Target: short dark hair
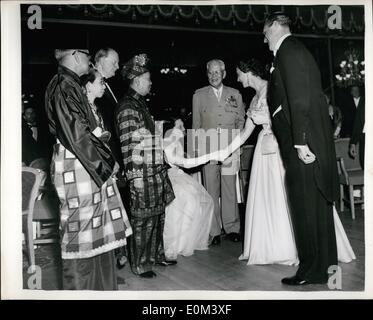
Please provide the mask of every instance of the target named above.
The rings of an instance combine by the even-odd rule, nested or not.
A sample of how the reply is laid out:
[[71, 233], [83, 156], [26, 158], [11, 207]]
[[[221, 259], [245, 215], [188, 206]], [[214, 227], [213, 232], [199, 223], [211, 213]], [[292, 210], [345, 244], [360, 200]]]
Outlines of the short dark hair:
[[98, 63], [101, 58], [106, 57], [108, 56], [110, 52], [117, 52], [113, 49], [108, 47], [100, 49], [99, 49], [95, 55], [94, 59], [95, 63]]
[[32, 109], [36, 112], [37, 112], [37, 108], [32, 104], [27, 103], [23, 103], [22, 108], [22, 114], [26, 114], [25, 113], [27, 109]]
[[265, 25], [271, 26], [274, 22], [275, 21], [276, 21], [281, 25], [290, 27], [291, 23], [292, 22], [290, 18], [286, 13], [281, 11], [277, 11], [270, 14], [265, 18]]
[[239, 70], [245, 73], [250, 72], [255, 76], [262, 78], [264, 77], [265, 73], [263, 64], [258, 60], [254, 58], [251, 58], [251, 59], [244, 61], [242, 60], [238, 62], [237, 67]]
[[88, 82], [93, 83], [96, 79], [99, 74], [99, 72], [94, 68], [90, 68], [87, 74], [85, 74], [79, 79], [81, 79], [81, 83], [84, 89]]

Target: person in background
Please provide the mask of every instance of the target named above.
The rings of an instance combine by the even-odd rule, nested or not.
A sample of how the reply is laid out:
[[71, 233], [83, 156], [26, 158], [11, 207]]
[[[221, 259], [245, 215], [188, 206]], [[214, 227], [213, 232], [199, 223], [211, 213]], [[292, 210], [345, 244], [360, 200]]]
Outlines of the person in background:
[[365, 100], [363, 96], [359, 101], [356, 115], [354, 123], [351, 137], [350, 141], [349, 150], [350, 155], [354, 158], [357, 155], [356, 146], [359, 145], [359, 154], [360, 164], [364, 170], [365, 144]]
[[41, 126], [38, 120], [38, 115], [35, 107], [26, 99], [23, 103], [22, 126], [22, 159], [23, 165], [27, 166], [31, 165], [46, 172], [49, 172], [51, 153], [51, 149], [52, 143], [49, 135], [43, 126]]
[[361, 94], [360, 86], [354, 85], [350, 87], [350, 94], [348, 98], [343, 100], [343, 103], [340, 104], [343, 117], [343, 121], [341, 131], [341, 137], [351, 137], [357, 110], [359, 106], [364, 102], [364, 98]]
[[27, 166], [34, 160], [43, 157], [42, 151], [39, 142], [38, 126], [36, 120], [36, 112], [35, 108], [31, 105], [24, 105], [24, 109], [22, 117], [22, 162]]

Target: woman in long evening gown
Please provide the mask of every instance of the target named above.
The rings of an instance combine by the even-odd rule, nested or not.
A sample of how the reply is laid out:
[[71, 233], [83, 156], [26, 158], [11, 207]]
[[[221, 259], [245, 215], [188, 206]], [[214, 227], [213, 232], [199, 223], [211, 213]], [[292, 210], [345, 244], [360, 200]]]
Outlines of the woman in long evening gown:
[[[248, 110], [244, 131], [232, 143], [226, 150], [232, 152], [245, 142], [252, 132], [256, 124], [263, 127], [259, 134], [253, 158], [246, 208], [244, 248], [239, 260], [247, 260], [247, 264], [279, 264], [294, 265], [299, 264], [287, 198], [284, 177], [285, 172], [276, 139], [271, 129], [271, 122], [266, 98], [267, 92], [267, 82], [263, 78], [263, 69], [258, 61], [254, 59], [245, 62], [240, 62], [237, 68], [238, 81], [245, 87], [251, 86], [256, 92]], [[338, 215], [334, 208], [334, 216], [336, 231], [338, 254], [339, 261], [348, 262], [355, 258], [354, 254], [346, 235]]]
[[171, 168], [168, 171], [168, 175], [173, 187], [175, 198], [166, 208], [166, 213], [164, 231], [163, 236], [165, 253], [167, 260], [175, 260], [178, 255], [189, 256], [193, 254], [194, 250], [206, 250], [208, 247], [209, 233], [212, 220], [214, 205], [213, 200], [201, 184], [183, 171], [180, 167], [187, 168], [195, 167], [203, 164], [211, 160], [217, 159], [217, 153], [213, 153], [196, 158], [192, 158], [188, 159], [184, 157], [184, 149], [181, 141], [184, 137], [184, 129], [182, 121], [176, 119], [174, 129], [169, 131], [170, 135], [166, 135], [164, 142], [164, 150], [167, 161]]

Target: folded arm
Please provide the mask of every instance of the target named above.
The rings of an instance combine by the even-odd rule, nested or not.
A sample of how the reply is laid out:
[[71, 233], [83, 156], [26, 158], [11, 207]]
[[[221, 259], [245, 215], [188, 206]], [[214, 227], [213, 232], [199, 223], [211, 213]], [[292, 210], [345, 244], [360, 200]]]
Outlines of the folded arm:
[[62, 91], [59, 95], [55, 94], [55, 115], [58, 120], [58, 126], [62, 129], [58, 131], [58, 139], [74, 153], [99, 187], [102, 186], [112, 173], [114, 165], [114, 160], [110, 153], [110, 150], [104, 146], [100, 140], [92, 133], [87, 120], [82, 113], [81, 109], [82, 101], [80, 96], [74, 87], [67, 87], [65, 91], [67, 94]]
[[164, 150], [168, 163], [181, 167], [186, 168], [191, 168], [199, 166], [204, 164], [208, 162], [213, 159], [217, 159], [218, 155], [218, 152], [214, 152], [209, 154], [203, 155], [199, 157], [193, 158], [186, 158], [182, 156], [177, 153], [177, 146], [174, 142], [164, 147]]

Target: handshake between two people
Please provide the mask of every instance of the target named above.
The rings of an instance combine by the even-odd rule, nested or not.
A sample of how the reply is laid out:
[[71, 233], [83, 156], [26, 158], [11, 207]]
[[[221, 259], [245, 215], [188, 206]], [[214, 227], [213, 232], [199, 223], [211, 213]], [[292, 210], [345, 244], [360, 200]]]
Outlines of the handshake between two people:
[[226, 148], [219, 150], [213, 152], [209, 154], [207, 154], [207, 158], [211, 161], [224, 162], [224, 164], [229, 164], [233, 159], [233, 154], [232, 156], [230, 155], [234, 152], [233, 151], [231, 148], [227, 147]]

